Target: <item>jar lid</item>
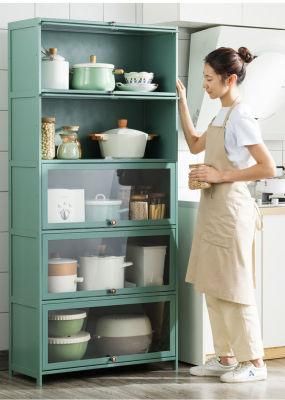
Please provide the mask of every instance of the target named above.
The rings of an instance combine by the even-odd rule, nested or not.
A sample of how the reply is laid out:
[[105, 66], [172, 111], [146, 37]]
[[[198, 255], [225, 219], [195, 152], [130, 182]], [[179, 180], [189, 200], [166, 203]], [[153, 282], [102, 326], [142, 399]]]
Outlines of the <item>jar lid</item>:
[[48, 260], [48, 264], [66, 264], [77, 263], [77, 260], [76, 259], [62, 258], [52, 258]]
[[165, 197], [165, 193], [151, 193], [150, 192], [149, 197], [154, 198], [161, 198]]
[[48, 320], [74, 320], [86, 318], [87, 314], [85, 311], [76, 309], [78, 310], [65, 310], [55, 311], [49, 312], [48, 316]]
[[64, 131], [70, 131], [77, 132], [79, 130], [79, 126], [74, 126], [76, 125], [72, 126], [72, 125], [70, 126], [63, 126], [62, 129]]
[[55, 123], [56, 119], [55, 117], [42, 117], [42, 122], [47, 123]]
[[148, 195], [146, 194], [134, 194], [136, 195], [131, 195], [131, 201], [142, 200], [146, 200], [148, 199]]
[[89, 341], [91, 337], [89, 332], [82, 331], [78, 333], [78, 334], [70, 336], [60, 337], [49, 337], [48, 340], [48, 344], [72, 344], [85, 342]]

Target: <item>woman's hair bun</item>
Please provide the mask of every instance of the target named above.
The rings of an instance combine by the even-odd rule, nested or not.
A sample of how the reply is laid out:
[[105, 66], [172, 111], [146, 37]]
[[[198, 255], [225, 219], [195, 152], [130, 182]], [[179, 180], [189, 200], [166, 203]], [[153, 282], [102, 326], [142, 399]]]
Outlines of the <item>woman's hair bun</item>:
[[254, 57], [249, 50], [245, 47], [241, 47], [238, 49], [238, 53], [241, 59], [246, 63], [250, 63], [254, 58]]

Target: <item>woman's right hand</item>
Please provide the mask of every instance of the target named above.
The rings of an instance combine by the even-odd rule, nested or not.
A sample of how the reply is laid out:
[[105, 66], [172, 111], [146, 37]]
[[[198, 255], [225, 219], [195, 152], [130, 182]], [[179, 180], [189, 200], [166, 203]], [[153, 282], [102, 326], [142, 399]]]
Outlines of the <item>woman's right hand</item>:
[[179, 79], [177, 79], [176, 83], [176, 87], [179, 98], [180, 98], [179, 101], [185, 101], [185, 102], [187, 101], [186, 94], [186, 89], [181, 80]]

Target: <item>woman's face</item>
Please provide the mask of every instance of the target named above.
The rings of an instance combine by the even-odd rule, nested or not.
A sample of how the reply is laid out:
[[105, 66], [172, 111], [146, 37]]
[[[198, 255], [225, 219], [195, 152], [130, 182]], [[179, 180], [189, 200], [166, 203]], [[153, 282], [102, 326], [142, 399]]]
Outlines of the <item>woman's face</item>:
[[230, 86], [227, 84], [227, 80], [225, 81], [222, 80], [222, 76], [217, 74], [214, 70], [209, 64], [205, 63], [204, 68], [204, 70], [203, 75], [204, 73], [203, 87], [207, 92], [212, 100], [213, 99], [214, 99], [223, 97], [228, 91]]

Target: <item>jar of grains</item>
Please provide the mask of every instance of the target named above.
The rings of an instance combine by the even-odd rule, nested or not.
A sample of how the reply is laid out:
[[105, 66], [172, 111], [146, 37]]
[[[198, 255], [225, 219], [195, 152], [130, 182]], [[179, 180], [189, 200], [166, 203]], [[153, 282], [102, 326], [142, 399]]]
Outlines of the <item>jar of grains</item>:
[[129, 206], [130, 218], [132, 220], [141, 220], [148, 219], [148, 195], [142, 194], [133, 194], [130, 199], [130, 208]]
[[43, 117], [42, 119], [41, 132], [41, 153], [42, 159], [47, 160], [54, 159], [55, 157], [55, 117]]

